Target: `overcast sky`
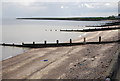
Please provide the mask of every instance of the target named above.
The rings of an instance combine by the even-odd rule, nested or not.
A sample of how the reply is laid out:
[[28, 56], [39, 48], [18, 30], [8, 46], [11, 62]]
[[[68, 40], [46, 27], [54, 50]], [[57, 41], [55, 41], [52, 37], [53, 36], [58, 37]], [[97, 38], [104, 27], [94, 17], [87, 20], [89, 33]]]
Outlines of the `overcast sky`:
[[117, 15], [118, 11], [118, 0], [73, 0], [75, 1], [71, 0], [56, 0], [58, 1], [53, 0], [49, 1], [51, 0], [19, 0], [21, 1], [15, 0], [5, 0], [3, 1], [2, 2], [2, 17], [4, 18], [8, 18], [25, 17], [79, 17], [77, 16], [82, 17], [99, 16], [104, 16]]

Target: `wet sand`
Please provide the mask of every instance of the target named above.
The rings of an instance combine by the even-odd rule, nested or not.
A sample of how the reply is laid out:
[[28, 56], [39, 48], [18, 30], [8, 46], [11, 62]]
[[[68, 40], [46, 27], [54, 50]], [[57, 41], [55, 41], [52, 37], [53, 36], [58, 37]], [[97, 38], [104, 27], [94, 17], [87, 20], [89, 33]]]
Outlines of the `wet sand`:
[[[116, 53], [118, 50], [118, 44], [116, 43], [113, 43], [109, 44], [95, 44], [83, 45], [64, 47], [57, 47], [51, 48], [53, 47], [47, 48], [41, 48], [33, 49], [27, 52], [16, 56], [6, 60], [2, 61], [2, 74], [3, 72], [2, 77], [4, 79], [104, 79], [107, 75], [115, 56], [117, 55]], [[92, 32], [86, 34], [86, 35], [87, 41], [98, 41], [98, 37], [101, 36], [102, 36], [102, 42], [103, 40], [105, 41], [118, 40], [118, 30], [112, 30], [108, 31]], [[78, 42], [83, 41], [83, 37], [74, 40], [74, 42]]]

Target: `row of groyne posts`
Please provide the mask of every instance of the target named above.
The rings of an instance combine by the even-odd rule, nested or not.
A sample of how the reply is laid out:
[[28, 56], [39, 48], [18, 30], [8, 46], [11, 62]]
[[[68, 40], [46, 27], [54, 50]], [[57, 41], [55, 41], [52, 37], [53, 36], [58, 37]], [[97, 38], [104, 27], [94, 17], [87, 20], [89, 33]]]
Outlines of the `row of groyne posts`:
[[22, 44], [16, 44], [12, 43], [12, 44], [3, 43], [2, 46], [10, 46], [23, 47], [29, 47], [34, 48], [47, 47], [51, 47], [64, 46], [68, 46], [77, 45], [90, 44], [98, 44], [102, 43], [102, 39], [100, 35], [99, 38], [100, 39], [96, 42], [87, 42], [86, 38], [84, 36], [83, 41], [84, 42], [73, 42], [71, 38], [70, 41], [71, 42], [61, 43], [60, 44], [59, 40], [56, 40], [56, 43], [47, 43], [47, 41], [44, 41], [44, 43], [38, 43], [34, 42], [30, 44], [31, 43], [26, 43], [22, 42]]
[[101, 31], [112, 30], [116, 30], [120, 29], [120, 26], [110, 27], [109, 26], [107, 27], [95, 28], [89, 29], [91, 28], [87, 29], [81, 29], [83, 30], [74, 29], [62, 29], [59, 31], [70, 32], [88, 32]]

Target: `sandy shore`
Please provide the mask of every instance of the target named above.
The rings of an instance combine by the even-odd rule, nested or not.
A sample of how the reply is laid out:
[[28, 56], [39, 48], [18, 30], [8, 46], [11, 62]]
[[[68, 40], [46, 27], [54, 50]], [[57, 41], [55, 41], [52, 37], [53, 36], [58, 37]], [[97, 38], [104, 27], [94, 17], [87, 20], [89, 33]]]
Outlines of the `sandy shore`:
[[[115, 56], [118, 49], [118, 44], [116, 43], [113, 43], [109, 44], [102, 44], [96, 45], [98, 44], [90, 45], [83, 45], [66, 47], [42, 48], [33, 49], [27, 52], [14, 57], [6, 60], [2, 61], [3, 66], [2, 68], [3, 72], [2, 78], [5, 79], [76, 79], [104, 79], [106, 76], [112, 62]], [[118, 40], [118, 30], [112, 30], [108, 31], [94, 32], [87, 33], [84, 37], [88, 38], [87, 39], [87, 41], [98, 41], [98, 37], [101, 36], [102, 36], [102, 41]], [[83, 41], [83, 37], [74, 40], [74, 42], [78, 42]], [[44, 60], [48, 60], [49, 61], [44, 61]]]

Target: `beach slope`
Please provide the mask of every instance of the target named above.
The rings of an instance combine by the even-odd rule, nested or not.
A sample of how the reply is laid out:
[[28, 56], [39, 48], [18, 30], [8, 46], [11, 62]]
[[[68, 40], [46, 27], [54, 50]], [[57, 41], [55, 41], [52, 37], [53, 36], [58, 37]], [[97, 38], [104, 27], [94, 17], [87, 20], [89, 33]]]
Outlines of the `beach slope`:
[[[16, 56], [12, 58], [7, 59], [2, 61], [2, 78], [5, 79], [104, 79], [108, 74], [112, 66], [114, 59], [118, 54], [117, 55], [118, 47], [118, 43], [110, 43], [108, 44], [88, 44], [75, 46], [61, 47], [57, 47], [51, 48], [53, 47], [45, 48], [41, 48], [33, 49], [27, 52]], [[111, 30], [107, 31], [100, 31], [87, 33], [85, 37], [86, 37], [87, 41], [98, 41], [98, 37], [100, 36], [102, 37], [102, 41], [109, 41], [118, 40], [118, 30]], [[83, 41], [83, 37], [74, 40], [74, 42], [79, 42]]]

